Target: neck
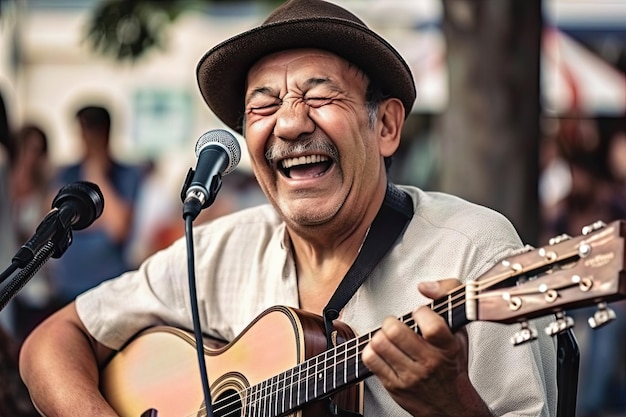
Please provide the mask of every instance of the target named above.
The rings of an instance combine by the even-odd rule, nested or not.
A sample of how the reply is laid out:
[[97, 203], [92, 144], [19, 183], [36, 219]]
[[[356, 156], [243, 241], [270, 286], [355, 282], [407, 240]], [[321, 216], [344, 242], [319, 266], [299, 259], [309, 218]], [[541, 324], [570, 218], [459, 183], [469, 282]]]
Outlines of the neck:
[[359, 230], [351, 234], [349, 239], [345, 239], [329, 242], [325, 245], [317, 245], [303, 239], [293, 239], [294, 258], [296, 266], [300, 307], [305, 310], [320, 315], [324, 307], [355, 260], [366, 234], [366, 230]]
[[303, 268], [313, 270], [323, 269], [325, 265], [347, 264], [348, 268], [357, 256], [369, 229], [381, 206], [385, 197], [386, 183], [381, 183], [370, 200], [366, 202], [359, 203], [359, 207], [365, 207], [364, 211], [357, 211], [354, 204], [345, 204], [334, 217], [333, 219], [323, 224], [294, 228], [288, 224], [287, 228], [294, 250], [296, 261]]
[[316, 258], [322, 260], [334, 256], [338, 253], [351, 252], [356, 256], [370, 226], [377, 214], [384, 200], [387, 187], [387, 181], [385, 176], [381, 176], [375, 185], [371, 186], [367, 189], [355, 187], [351, 192], [352, 196], [347, 197], [340, 208], [331, 219], [320, 224], [310, 225], [304, 225], [287, 222], [287, 228], [296, 253], [301, 252], [301, 256]]
[[301, 308], [319, 314], [357, 257], [367, 235], [369, 229], [381, 206], [385, 196], [386, 184], [377, 191], [370, 204], [364, 204], [365, 210], [352, 219], [351, 224], [344, 221], [348, 213], [339, 213], [336, 220], [328, 224], [317, 226], [308, 233], [302, 233], [288, 228], [293, 248], [297, 274]]

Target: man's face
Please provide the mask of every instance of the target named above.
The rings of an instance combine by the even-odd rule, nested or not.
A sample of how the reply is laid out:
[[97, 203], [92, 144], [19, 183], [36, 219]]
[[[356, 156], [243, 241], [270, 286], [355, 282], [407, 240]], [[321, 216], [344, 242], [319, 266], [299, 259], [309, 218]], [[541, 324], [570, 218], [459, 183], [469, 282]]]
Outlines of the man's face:
[[245, 101], [245, 134], [253, 168], [259, 182], [268, 198], [291, 226], [307, 226], [323, 224], [338, 218], [348, 220], [348, 216], [363, 212], [384, 174], [384, 167], [376, 133], [377, 120], [371, 125], [365, 101], [365, 94], [368, 81], [363, 73], [343, 59], [329, 52], [313, 49], [299, 49], [279, 52], [265, 57], [253, 66], [248, 74]]

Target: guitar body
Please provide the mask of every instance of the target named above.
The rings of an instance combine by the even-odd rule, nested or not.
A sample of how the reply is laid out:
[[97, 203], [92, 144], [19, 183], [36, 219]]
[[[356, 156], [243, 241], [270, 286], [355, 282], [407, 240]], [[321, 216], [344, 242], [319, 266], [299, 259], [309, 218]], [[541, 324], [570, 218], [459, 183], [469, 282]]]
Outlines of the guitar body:
[[[253, 322], [232, 342], [226, 345], [211, 339], [204, 340], [204, 352], [215, 417], [258, 416], [279, 416], [280, 406], [260, 402], [264, 408], [251, 408], [246, 395], [248, 388], [271, 378], [326, 350], [326, 341], [323, 319], [318, 316], [295, 309], [278, 306], [267, 310]], [[145, 330], [134, 338], [106, 364], [101, 373], [101, 392], [121, 417], [139, 417], [150, 409], [155, 409], [160, 417], [204, 416], [204, 398], [193, 334], [177, 329], [163, 326]], [[333, 402], [343, 409], [354, 412], [362, 412], [362, 383], [357, 383], [333, 394]], [[292, 415], [308, 417], [329, 415], [329, 403], [326, 398], [308, 404]], [[338, 333], [337, 344], [354, 337], [350, 327], [336, 320], [335, 327]]]

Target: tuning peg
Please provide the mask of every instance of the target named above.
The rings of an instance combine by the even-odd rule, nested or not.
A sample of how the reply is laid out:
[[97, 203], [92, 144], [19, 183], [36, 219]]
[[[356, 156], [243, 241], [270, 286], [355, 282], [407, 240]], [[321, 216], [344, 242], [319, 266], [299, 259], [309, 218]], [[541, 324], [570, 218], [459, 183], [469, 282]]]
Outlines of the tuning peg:
[[591, 328], [595, 329], [604, 325], [611, 321], [616, 319], [616, 313], [604, 302], [598, 303], [598, 308], [594, 315], [588, 318], [588, 323]]
[[519, 331], [515, 333], [513, 337], [510, 339], [512, 344], [515, 346], [537, 339], [537, 331], [529, 326], [528, 322], [525, 321], [521, 323], [521, 327]]
[[549, 245], [555, 245], [561, 242], [568, 240], [572, 238], [570, 235], [566, 234], [563, 234], [556, 236], [549, 239]]
[[518, 249], [511, 252], [511, 256], [514, 255], [522, 254], [530, 252], [534, 250], [536, 248], [531, 245], [527, 244], [526, 245]]
[[545, 330], [548, 335], [553, 336], [564, 331], [568, 330], [574, 326], [574, 321], [571, 317], [567, 316], [561, 312], [557, 312], [556, 315], [556, 320], [551, 323]]
[[587, 235], [595, 231], [606, 227], [606, 223], [602, 221], [597, 221], [593, 223], [582, 228], [582, 233], [583, 235]]

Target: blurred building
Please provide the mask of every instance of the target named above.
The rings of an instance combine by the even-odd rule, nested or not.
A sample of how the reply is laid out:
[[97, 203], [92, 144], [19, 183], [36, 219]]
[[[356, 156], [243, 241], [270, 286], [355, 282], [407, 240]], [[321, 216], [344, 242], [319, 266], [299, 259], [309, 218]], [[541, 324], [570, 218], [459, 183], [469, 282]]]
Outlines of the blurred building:
[[[40, 121], [51, 129], [51, 159], [58, 163], [71, 162], [78, 157], [74, 135], [67, 131], [73, 104], [84, 94], [102, 95], [117, 104], [114, 151], [123, 158], [142, 159], [155, 157], [166, 151], [171, 158], [180, 150], [183, 160], [194, 159], [191, 150], [197, 137], [205, 131], [219, 125], [204, 105], [195, 85], [195, 65], [209, 47], [228, 37], [257, 23], [267, 14], [270, 7], [267, 2], [251, 1], [209, 3], [182, 14], [164, 32], [166, 41], [162, 49], [153, 49], [135, 62], [121, 63], [93, 52], [85, 40], [88, 23], [99, 0], [2, 0], [0, 12], [0, 88], [7, 90], [15, 110], [14, 118]], [[606, 54], [624, 52], [626, 25], [626, 2], [583, 0], [546, 0], [544, 4], [546, 25], [542, 62], [544, 106], [549, 112], [562, 112], [575, 103], [587, 112], [623, 112], [626, 107], [626, 84], [623, 72], [617, 71], [600, 58], [599, 49]], [[354, 11], [371, 26], [385, 35], [404, 55], [413, 69], [419, 94], [414, 111], [436, 113], [445, 108], [447, 97], [445, 46], [439, 28], [442, 12], [440, 0], [334, 0]], [[132, 32], [132, 29], [120, 27], [120, 31]]]

